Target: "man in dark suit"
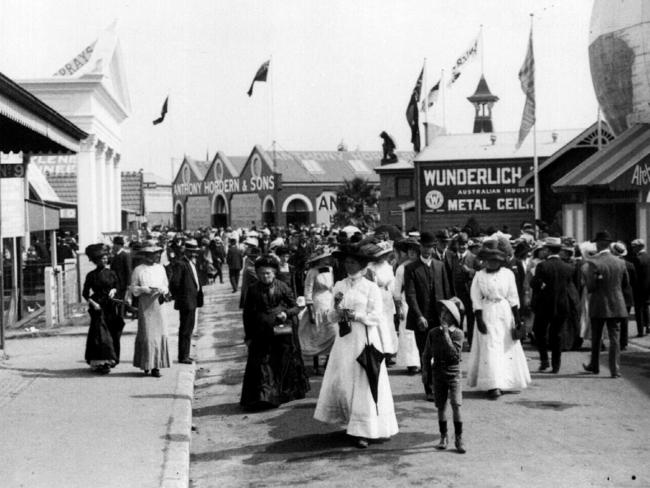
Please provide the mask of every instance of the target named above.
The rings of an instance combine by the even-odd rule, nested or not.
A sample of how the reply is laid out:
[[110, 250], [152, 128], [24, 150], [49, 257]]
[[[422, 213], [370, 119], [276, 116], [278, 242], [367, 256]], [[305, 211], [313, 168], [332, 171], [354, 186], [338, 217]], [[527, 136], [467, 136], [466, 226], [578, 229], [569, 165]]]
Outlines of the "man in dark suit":
[[126, 291], [130, 283], [130, 279], [132, 270], [132, 263], [131, 254], [124, 249], [124, 238], [118, 235], [113, 238], [113, 257], [110, 266], [111, 270], [114, 271], [118, 279], [118, 286], [116, 296], [119, 299], [124, 299]]
[[574, 269], [571, 265], [561, 260], [559, 254], [562, 244], [561, 238], [548, 237], [543, 241], [548, 253], [546, 259], [538, 264], [530, 284], [532, 289], [537, 292], [537, 299], [535, 305], [535, 318], [533, 327], [540, 358], [539, 372], [544, 371], [549, 367], [548, 352], [549, 344], [552, 352], [551, 361], [553, 373], [557, 374], [560, 368], [562, 347], [561, 340], [563, 327], [566, 327], [571, 311], [570, 289], [573, 283]]
[[190, 239], [185, 242], [185, 255], [179, 259], [173, 269], [170, 289], [174, 299], [174, 308], [179, 311], [180, 325], [179, 323], [178, 357], [179, 363], [192, 364], [193, 360], [190, 356], [191, 339], [196, 319], [196, 309], [203, 306], [203, 292], [197, 272], [197, 259], [200, 249], [196, 240]]
[[[405, 267], [404, 278], [405, 297], [409, 308], [406, 320], [406, 329], [414, 331], [417, 346], [421, 357], [425, 346], [427, 335], [430, 330], [440, 325], [438, 312], [436, 306], [438, 300], [451, 298], [450, 286], [447, 273], [442, 262], [433, 259], [434, 246], [436, 241], [434, 236], [428, 232], [423, 232], [420, 237], [420, 258]], [[431, 382], [424, 385], [427, 400], [433, 401], [433, 386]], [[423, 377], [432, 378], [430, 364], [422, 364]]]
[[636, 285], [633, 289], [635, 314], [637, 329], [637, 337], [642, 337], [646, 333], [650, 333], [650, 324], [648, 306], [648, 301], [650, 298], [650, 257], [646, 251], [646, 247], [645, 242], [641, 239], [636, 239], [631, 242], [632, 255], [631, 260], [635, 267], [636, 273]]
[[450, 280], [450, 292], [453, 297], [455, 294], [454, 282], [451, 279], [452, 276], [453, 258], [454, 253], [449, 247], [451, 240], [450, 232], [446, 229], [443, 229], [435, 233], [435, 246], [432, 255], [433, 259], [437, 260], [443, 263], [446, 273]]
[[466, 337], [470, 348], [473, 334], [474, 322], [474, 316], [470, 294], [470, 289], [472, 280], [476, 272], [471, 266], [471, 254], [468, 249], [469, 238], [465, 232], [459, 232], [452, 240], [450, 247], [447, 253], [449, 257], [450, 267], [450, 272], [449, 277], [453, 295], [460, 299], [465, 309], [466, 325]]
[[607, 326], [609, 341], [609, 359], [610, 373], [613, 378], [620, 377], [620, 348], [619, 344], [620, 324], [623, 318], [627, 316], [626, 306], [622, 290], [628, 285], [628, 276], [625, 265], [622, 260], [613, 256], [609, 249], [612, 240], [608, 231], [599, 231], [593, 241], [596, 243], [597, 254], [588, 260], [589, 264], [585, 278], [587, 289], [590, 293], [588, 304], [592, 330], [591, 360], [589, 364], [583, 364], [584, 371], [599, 374], [599, 356], [602, 332], [605, 325]]
[[236, 239], [232, 238], [229, 241], [229, 247], [226, 256], [226, 260], [229, 270], [229, 278], [233, 294], [238, 290], [238, 284], [244, 258], [243, 253], [237, 243]]

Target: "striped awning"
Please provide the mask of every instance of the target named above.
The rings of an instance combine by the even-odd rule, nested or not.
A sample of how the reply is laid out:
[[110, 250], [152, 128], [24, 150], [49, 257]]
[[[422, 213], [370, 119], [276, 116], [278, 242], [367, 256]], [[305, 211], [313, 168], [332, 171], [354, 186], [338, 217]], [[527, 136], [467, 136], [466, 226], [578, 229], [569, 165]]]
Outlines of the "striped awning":
[[635, 124], [624, 132], [604, 148], [591, 156], [571, 171], [555, 182], [552, 186], [555, 191], [570, 191], [576, 189], [590, 187], [603, 187], [613, 190], [640, 190], [650, 188], [650, 168], [646, 169], [646, 163], [650, 163], [650, 124]]

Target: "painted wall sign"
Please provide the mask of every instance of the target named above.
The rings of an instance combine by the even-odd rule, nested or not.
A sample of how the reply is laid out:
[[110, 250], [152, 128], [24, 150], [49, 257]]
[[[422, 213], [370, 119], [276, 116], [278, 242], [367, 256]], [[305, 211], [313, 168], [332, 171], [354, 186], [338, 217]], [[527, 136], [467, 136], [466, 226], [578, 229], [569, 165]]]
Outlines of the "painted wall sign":
[[336, 192], [326, 191], [320, 194], [316, 199], [316, 223], [320, 225], [321, 224], [331, 225], [333, 222], [333, 218], [337, 210], [336, 202], [337, 198]]
[[509, 161], [492, 163], [449, 163], [425, 162], [420, 164], [418, 169], [421, 192], [421, 208], [424, 213], [485, 212], [504, 212], [532, 210], [532, 206], [528, 201], [533, 189], [529, 187], [518, 187], [518, 181], [533, 168], [529, 162], [523, 163]]

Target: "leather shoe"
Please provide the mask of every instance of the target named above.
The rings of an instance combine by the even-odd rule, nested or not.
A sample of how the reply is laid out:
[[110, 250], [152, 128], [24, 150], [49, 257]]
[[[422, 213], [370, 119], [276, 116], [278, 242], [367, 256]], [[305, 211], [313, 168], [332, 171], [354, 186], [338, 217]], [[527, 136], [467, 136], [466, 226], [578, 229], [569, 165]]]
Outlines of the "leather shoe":
[[541, 362], [541, 363], [538, 370], [539, 372], [543, 372], [544, 371], [550, 367], [550, 365], [547, 361], [545, 362]]
[[441, 434], [439, 443], [434, 447], [439, 450], [443, 450], [447, 448], [448, 444], [448, 438], [447, 434]]
[[192, 364], [194, 363], [194, 359], [192, 358], [187, 358], [177, 361], [181, 364]]
[[359, 437], [356, 442], [356, 447], [362, 449], [363, 449], [367, 448], [369, 444], [367, 439], [360, 437]]
[[621, 376], [621, 374], [619, 373], [618, 373], [611, 374], [611, 377], [614, 378], [620, 378]]
[[466, 450], [462, 439], [462, 435], [456, 435], [455, 440], [455, 445], [457, 452], [462, 454], [466, 453]]
[[491, 389], [493, 390], [489, 390], [488, 393], [489, 398], [494, 400], [498, 399], [501, 395], [502, 394], [500, 390], [501, 389]]
[[160, 373], [159, 369], [152, 369], [151, 374], [152, 377], [160, 378], [161, 377], [161, 373]]
[[582, 366], [584, 370], [584, 371], [595, 374], [599, 374], [599, 371], [595, 370], [591, 365], [588, 365], [583, 363]]

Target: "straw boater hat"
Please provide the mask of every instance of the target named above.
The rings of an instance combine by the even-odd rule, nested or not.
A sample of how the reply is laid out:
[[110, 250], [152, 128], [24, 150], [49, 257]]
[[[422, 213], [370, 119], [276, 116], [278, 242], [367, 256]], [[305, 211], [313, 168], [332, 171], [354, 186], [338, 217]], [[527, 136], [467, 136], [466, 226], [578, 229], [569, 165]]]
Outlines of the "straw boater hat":
[[451, 297], [450, 299], [444, 300], [438, 300], [438, 305], [443, 306], [450, 312], [454, 319], [457, 327], [462, 327], [462, 321], [465, 311], [464, 305], [460, 299], [456, 297]]
[[543, 241], [543, 246], [553, 251], [559, 251], [562, 246], [562, 242], [561, 238], [557, 237], [546, 237]]
[[610, 250], [611, 252], [614, 256], [623, 257], [627, 255], [627, 250], [625, 245], [623, 242], [617, 241], [618, 242], [613, 242], [610, 246]]
[[393, 247], [393, 243], [388, 241], [381, 241], [383, 242], [378, 242], [374, 244], [379, 247], [379, 250], [375, 253], [374, 257], [377, 259], [390, 253], [393, 252], [394, 248]]
[[328, 257], [332, 255], [332, 253], [330, 249], [324, 246], [319, 246], [308, 258], [305, 263], [309, 264], [314, 263], [320, 260]]
[[185, 243], [185, 251], [187, 252], [196, 253], [200, 252], [200, 249], [198, 244], [196, 240], [192, 239], [188, 239]]

